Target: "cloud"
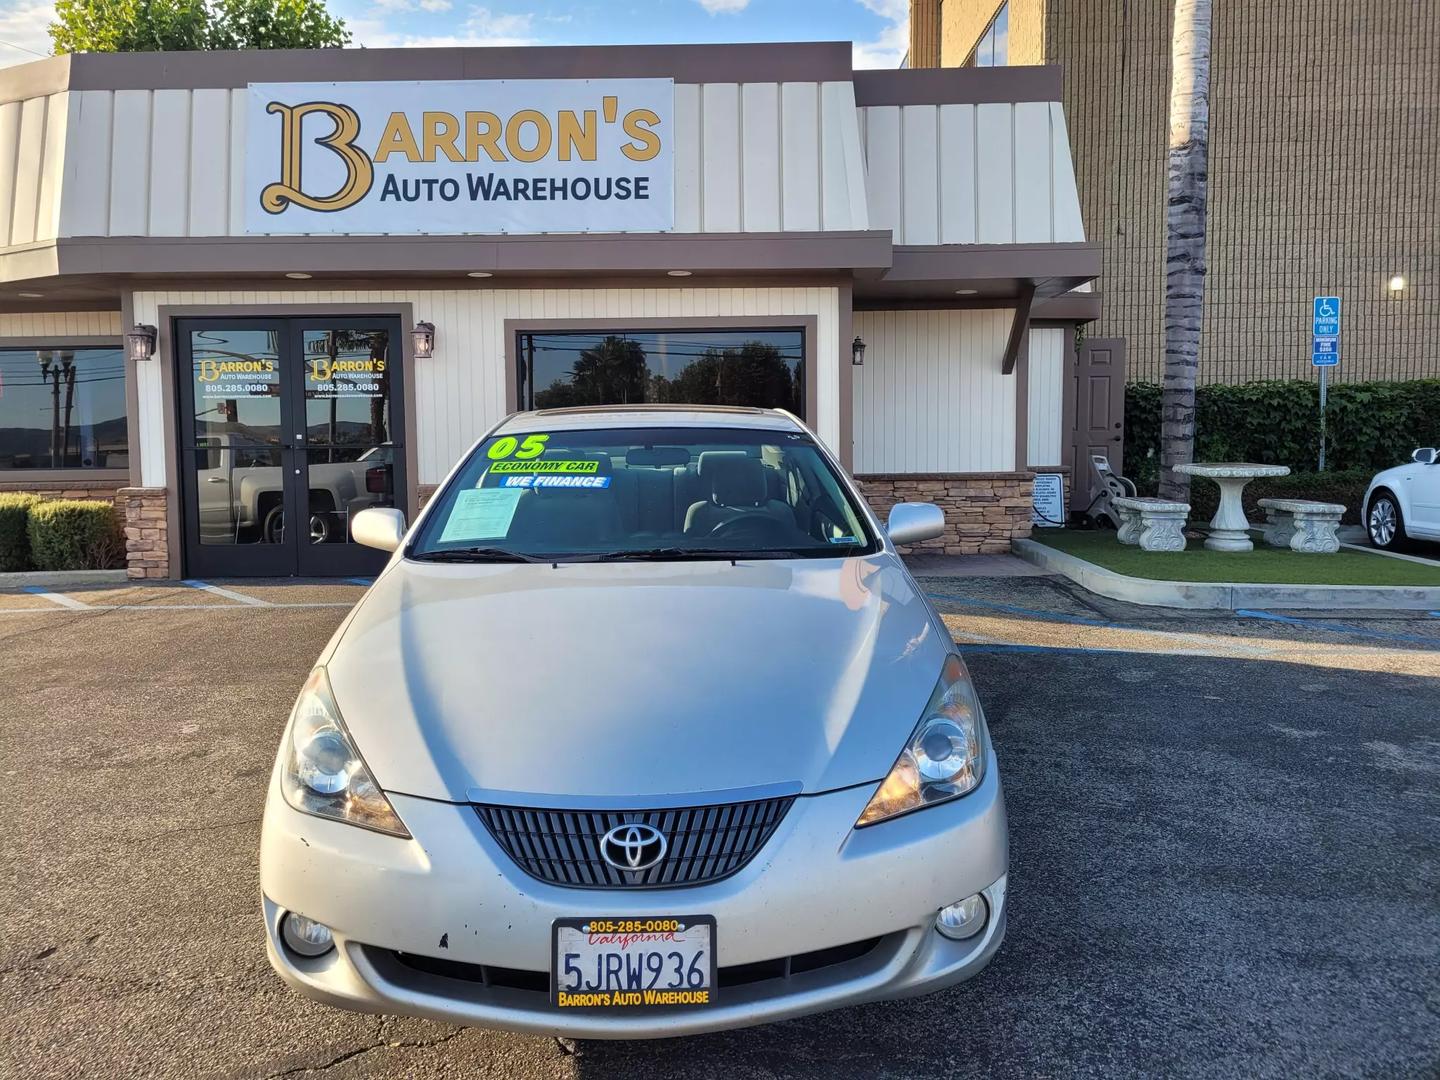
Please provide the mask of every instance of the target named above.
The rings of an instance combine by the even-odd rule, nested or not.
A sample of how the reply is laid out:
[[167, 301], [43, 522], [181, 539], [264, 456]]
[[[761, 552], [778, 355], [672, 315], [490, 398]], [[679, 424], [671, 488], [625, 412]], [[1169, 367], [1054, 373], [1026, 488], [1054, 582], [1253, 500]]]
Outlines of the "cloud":
[[385, 16], [419, 7], [427, 11], [444, 11], [450, 8], [452, 0], [375, 0], [374, 8], [364, 17], [347, 21], [356, 45], [373, 48], [400, 47], [523, 46], [538, 44], [539, 40], [532, 31], [533, 16], [528, 13], [500, 13], [486, 7], [473, 7], [457, 33], [438, 35], [413, 34], [394, 30]]
[[696, 0], [710, 15], [725, 14], [737, 14], [748, 8], [749, 0]]
[[9, 44], [0, 47], [0, 68], [33, 61], [51, 54], [51, 42], [46, 28], [54, 20], [55, 14], [52, 0], [21, 0], [16, 4], [0, 8], [0, 39]]
[[882, 29], [876, 38], [865, 42], [856, 41], [853, 46], [853, 64], [855, 68], [898, 68], [909, 50], [909, 0], [857, 0], [868, 10], [887, 21], [888, 25]]

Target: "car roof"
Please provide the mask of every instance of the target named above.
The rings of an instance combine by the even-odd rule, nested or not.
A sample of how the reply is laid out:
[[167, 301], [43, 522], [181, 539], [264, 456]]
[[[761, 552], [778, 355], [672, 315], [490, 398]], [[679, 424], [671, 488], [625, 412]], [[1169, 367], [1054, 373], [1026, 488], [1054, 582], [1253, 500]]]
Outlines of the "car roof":
[[573, 430], [603, 428], [685, 427], [801, 431], [803, 427], [794, 416], [782, 410], [724, 406], [682, 405], [608, 405], [538, 410], [512, 414], [493, 433], [498, 434], [538, 430]]

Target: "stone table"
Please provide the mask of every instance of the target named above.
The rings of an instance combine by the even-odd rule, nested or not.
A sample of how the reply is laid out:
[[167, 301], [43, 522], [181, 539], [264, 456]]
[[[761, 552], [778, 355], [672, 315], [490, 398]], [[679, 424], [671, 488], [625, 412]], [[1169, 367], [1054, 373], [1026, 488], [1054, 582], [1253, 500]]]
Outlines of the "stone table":
[[1261, 477], [1277, 477], [1289, 475], [1291, 470], [1287, 466], [1250, 463], [1192, 463], [1176, 465], [1174, 471], [1213, 480], [1220, 487], [1220, 499], [1216, 514], [1211, 522], [1211, 532], [1203, 545], [1208, 549], [1217, 551], [1246, 552], [1253, 550], [1253, 543], [1248, 534], [1249, 526], [1242, 500], [1243, 489], [1250, 480]]

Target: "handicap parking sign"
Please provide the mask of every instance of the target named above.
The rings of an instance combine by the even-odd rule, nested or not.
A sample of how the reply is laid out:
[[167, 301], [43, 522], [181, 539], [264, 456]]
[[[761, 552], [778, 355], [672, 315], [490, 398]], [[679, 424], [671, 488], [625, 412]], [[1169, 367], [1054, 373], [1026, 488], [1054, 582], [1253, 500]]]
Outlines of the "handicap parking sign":
[[1325, 337], [1338, 337], [1340, 330], [1341, 299], [1337, 296], [1316, 296], [1313, 301], [1313, 335], [1318, 338]]
[[1316, 336], [1312, 343], [1312, 366], [1320, 367], [1337, 366], [1339, 361], [1339, 355], [1338, 338]]

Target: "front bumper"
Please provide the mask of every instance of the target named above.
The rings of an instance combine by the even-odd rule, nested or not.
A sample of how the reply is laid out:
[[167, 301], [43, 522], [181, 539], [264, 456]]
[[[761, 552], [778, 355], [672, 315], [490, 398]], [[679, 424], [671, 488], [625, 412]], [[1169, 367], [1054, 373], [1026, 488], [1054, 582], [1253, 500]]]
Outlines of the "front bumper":
[[[525, 875], [497, 846], [471, 807], [392, 794], [394, 806], [416, 839], [405, 841], [298, 813], [272, 787], [262, 836], [261, 881], [271, 964], [288, 983], [309, 997], [356, 1010], [420, 1015], [440, 1021], [579, 1038], [640, 1038], [692, 1034], [789, 1018], [836, 1007], [931, 992], [973, 976], [985, 966], [1004, 938], [1008, 850], [1003, 796], [992, 754], [981, 788], [966, 797], [856, 832], [852, 827], [874, 786], [798, 798], [764, 849], [735, 876], [705, 886], [642, 890], [582, 890], [549, 885]], [[631, 1011], [554, 1008], [546, 990], [552, 920], [566, 916], [638, 916], [696, 913], [715, 916], [720, 980], [713, 1007]], [[318, 959], [301, 959], [279, 943], [278, 924], [286, 911], [299, 912], [332, 927], [338, 948]], [[956, 943], [933, 930], [938, 908], [979, 891], [986, 897], [990, 919], [977, 937]], [[778, 969], [766, 963], [795, 957]]]

